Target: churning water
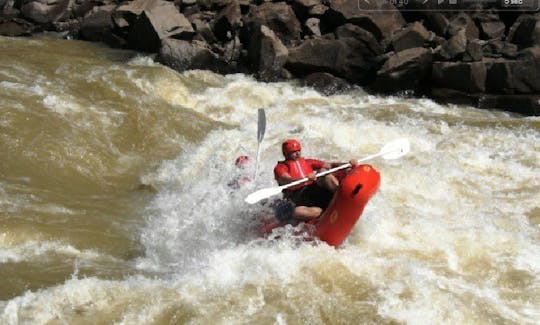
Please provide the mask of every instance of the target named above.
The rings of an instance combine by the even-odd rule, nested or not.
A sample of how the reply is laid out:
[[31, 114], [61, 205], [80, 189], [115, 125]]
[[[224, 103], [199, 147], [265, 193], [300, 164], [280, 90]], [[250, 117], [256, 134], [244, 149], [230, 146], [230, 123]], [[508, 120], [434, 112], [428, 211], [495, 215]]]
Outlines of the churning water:
[[[443, 106], [429, 100], [371, 96], [360, 89], [328, 97], [292, 82], [263, 84], [246, 75], [221, 76], [205, 71], [175, 72], [154, 62], [151, 57], [74, 41], [0, 38], [0, 324], [84, 324], [107, 323], [130, 324], [359, 324], [536, 324], [540, 318], [540, 119], [460, 106]], [[284, 229], [280, 240], [258, 239], [250, 224], [265, 207], [245, 205], [242, 198], [260, 187], [274, 186], [272, 168], [280, 157], [280, 143], [291, 136], [302, 140], [305, 156], [341, 162], [373, 154], [391, 140], [406, 137], [411, 143], [411, 153], [395, 161], [374, 160], [370, 162], [381, 172], [382, 184], [344, 245], [337, 249], [320, 242], [303, 242]], [[232, 162], [240, 155], [255, 156], [257, 145], [257, 108], [265, 108], [267, 120], [260, 170], [255, 180], [238, 190], [227, 185], [239, 172]]]

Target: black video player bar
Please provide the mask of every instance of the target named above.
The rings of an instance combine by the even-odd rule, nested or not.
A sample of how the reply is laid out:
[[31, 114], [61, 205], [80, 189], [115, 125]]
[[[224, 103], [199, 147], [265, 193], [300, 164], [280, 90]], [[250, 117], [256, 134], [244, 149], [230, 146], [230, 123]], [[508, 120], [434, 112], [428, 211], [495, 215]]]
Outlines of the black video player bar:
[[358, 8], [362, 11], [394, 11], [396, 8], [401, 11], [461, 11], [474, 10], [480, 7], [484, 9], [495, 9], [499, 11], [540, 11], [540, 0], [358, 0]]

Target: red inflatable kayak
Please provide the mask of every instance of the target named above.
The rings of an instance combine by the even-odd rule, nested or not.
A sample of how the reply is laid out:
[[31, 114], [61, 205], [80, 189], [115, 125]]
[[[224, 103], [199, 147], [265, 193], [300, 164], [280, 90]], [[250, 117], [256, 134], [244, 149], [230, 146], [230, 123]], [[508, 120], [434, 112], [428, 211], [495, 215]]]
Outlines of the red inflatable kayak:
[[[380, 174], [375, 168], [370, 165], [359, 165], [349, 171], [341, 180], [340, 185], [328, 207], [318, 219], [308, 222], [313, 226], [306, 228], [312, 236], [316, 237], [335, 247], [341, 245], [351, 231], [362, 214], [364, 208], [370, 199], [378, 189], [380, 184]], [[264, 224], [259, 230], [260, 235], [267, 237], [274, 229], [286, 225], [286, 223], [281, 223], [274, 219]]]

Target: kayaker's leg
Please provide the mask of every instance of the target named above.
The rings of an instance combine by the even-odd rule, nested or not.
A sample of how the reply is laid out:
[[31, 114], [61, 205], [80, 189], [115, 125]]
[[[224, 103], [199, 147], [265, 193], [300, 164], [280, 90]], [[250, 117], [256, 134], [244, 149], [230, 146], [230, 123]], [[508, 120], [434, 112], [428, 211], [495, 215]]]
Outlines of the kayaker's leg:
[[297, 206], [294, 210], [293, 217], [298, 220], [306, 221], [309, 220], [316, 218], [320, 216], [322, 212], [322, 208], [317, 207]]
[[321, 187], [325, 188], [330, 191], [330, 192], [335, 193], [339, 185], [339, 181], [338, 180], [334, 175], [330, 174], [320, 178], [316, 181]]

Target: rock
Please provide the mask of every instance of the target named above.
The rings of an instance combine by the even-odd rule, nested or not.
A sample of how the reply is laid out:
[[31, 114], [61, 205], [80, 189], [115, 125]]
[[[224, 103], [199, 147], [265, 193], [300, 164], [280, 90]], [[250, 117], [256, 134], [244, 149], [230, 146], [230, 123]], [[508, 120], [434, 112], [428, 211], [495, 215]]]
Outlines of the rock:
[[448, 19], [443, 13], [434, 11], [430, 11], [425, 13], [426, 19], [425, 25], [429, 30], [433, 30], [438, 36], [445, 37], [446, 35], [446, 31], [449, 24], [449, 20]]
[[521, 60], [529, 60], [540, 59], [540, 46], [536, 46], [524, 49], [518, 53], [517, 58]]
[[434, 37], [433, 33], [428, 31], [420, 22], [414, 22], [392, 36], [391, 41], [392, 46], [396, 52], [402, 51], [410, 48], [419, 47], [423, 47], [429, 43]]
[[214, 34], [218, 39], [222, 40], [231, 39], [232, 35], [236, 35], [236, 31], [242, 24], [242, 16], [240, 7], [239, 2], [235, 0], [228, 5], [216, 16], [213, 28]]
[[419, 90], [423, 81], [429, 77], [432, 61], [432, 54], [431, 50], [419, 47], [416, 47], [397, 52], [390, 56], [388, 59], [377, 73], [377, 78], [374, 85], [375, 89], [383, 91], [410, 90]]
[[453, 36], [447, 41], [437, 50], [436, 55], [437, 59], [448, 60], [452, 60], [461, 58], [461, 57], [466, 50], [467, 44], [467, 40], [464, 29], [461, 30]]
[[540, 116], [540, 95], [498, 95], [486, 94], [481, 96], [476, 106], [480, 108], [493, 109], [500, 109], [528, 116]]
[[128, 42], [130, 47], [138, 50], [150, 52], [157, 52], [161, 45], [162, 40], [170, 37], [181, 38], [190, 38], [194, 33], [191, 23], [180, 13], [176, 9], [173, 3], [161, 0], [142, 0], [137, 2], [141, 3], [142, 10], [139, 17], [133, 25], [128, 35]]
[[463, 54], [463, 61], [466, 62], [472, 62], [481, 61], [483, 57], [483, 42], [479, 40], [473, 40], [469, 42], [468, 42], [466, 46], [465, 52]]
[[73, 0], [71, 1], [70, 10], [70, 17], [73, 18], [82, 17], [84, 16], [94, 8], [94, 7], [102, 5], [114, 5], [116, 6], [117, 4], [111, 1], [101, 1], [97, 3], [93, 0]]
[[316, 6], [321, 6], [321, 0], [291, 0], [290, 4], [295, 13], [297, 17], [300, 21], [306, 21], [311, 16], [310, 13], [311, 8], [315, 7]]
[[210, 25], [207, 21], [196, 18], [192, 20], [191, 21], [192, 25], [194, 28], [196, 33], [201, 36], [203, 40], [210, 44], [217, 42], [217, 39], [214, 34]]
[[320, 19], [316, 18], [310, 18], [308, 19], [307, 19], [304, 25], [305, 27], [305, 34], [309, 35], [320, 36], [321, 36], [320, 26]]
[[51, 23], [56, 21], [63, 20], [68, 18], [70, 13], [69, 7], [72, 1], [68, 0], [49, 1], [47, 0], [35, 0], [24, 3], [21, 8], [21, 13], [23, 17], [29, 20], [39, 23]]
[[211, 70], [217, 73], [228, 73], [232, 71], [228, 64], [209, 49], [208, 44], [196, 41], [189, 42], [189, 41], [167, 38], [162, 41], [162, 45], [157, 56], [158, 61], [172, 68], [177, 71], [181, 72], [192, 69], [206, 69]]
[[480, 37], [487, 40], [494, 39], [503, 39], [505, 35], [505, 24], [499, 19], [499, 15], [496, 13], [483, 11], [479, 11], [472, 15], [472, 19], [476, 22], [479, 27]]
[[517, 57], [518, 51], [517, 45], [507, 42], [500, 40], [490, 40], [485, 44], [483, 46], [483, 56], [491, 58], [501, 58], [499, 57], [513, 58]]
[[[3, 19], [2, 20], [3, 22], [7, 22], [8, 20], [13, 19], [18, 17], [20, 13], [19, 6], [15, 9], [15, 0], [0, 0], [0, 15]], [[17, 23], [13, 21], [16, 25]]]
[[474, 106], [485, 109], [500, 109], [528, 116], [540, 116], [540, 95], [511, 95], [489, 94], [477, 93], [471, 94], [456, 90], [440, 88], [434, 88], [432, 91], [431, 96], [436, 100], [443, 103], [448, 103]]
[[10, 37], [19, 36], [30, 36], [35, 29], [35, 26], [28, 22], [21, 19], [13, 18], [4, 22], [0, 22], [0, 35], [5, 36], [12, 36]]
[[336, 77], [331, 74], [322, 72], [308, 74], [304, 79], [304, 85], [313, 88], [323, 94], [328, 96], [334, 94], [352, 89], [352, 85], [344, 79]]
[[241, 52], [243, 45], [240, 40], [238, 36], [235, 36], [235, 38], [229, 41], [224, 44], [224, 50], [223, 57], [225, 61], [229, 63], [230, 66], [236, 65], [241, 55]]
[[[211, 11], [201, 11], [201, 9], [198, 5], [194, 4], [196, 5], [191, 5], [183, 7], [183, 9], [179, 11], [189, 20], [189, 17], [193, 15], [200, 14], [204, 12], [207, 13]], [[212, 13], [216, 14], [213, 12], [212, 12]]]
[[379, 40], [386, 37], [390, 37], [394, 32], [402, 28], [406, 23], [400, 12], [392, 5], [387, 3], [376, 1], [369, 2], [354, 0], [333, 0], [329, 2], [329, 8], [324, 15], [323, 22], [327, 25], [336, 27], [347, 23], [351, 23], [360, 27], [370, 32]]
[[465, 30], [465, 35], [467, 39], [479, 39], [479, 31], [471, 17], [465, 13], [460, 13], [455, 16], [450, 20], [446, 30], [446, 34], [450, 36], [454, 36], [458, 34], [461, 30]]
[[249, 47], [249, 52], [250, 61], [254, 70], [262, 80], [269, 81], [277, 81], [282, 75], [282, 70], [287, 60], [289, 51], [288, 50], [274, 32], [266, 26], [262, 25], [253, 35]]
[[292, 9], [292, 8], [283, 2], [273, 3], [268, 2], [258, 6], [251, 6], [248, 14], [244, 18], [244, 24], [246, 28], [243, 31], [243, 41], [247, 43], [253, 32], [259, 29], [262, 24], [273, 30], [284, 44], [289, 44], [293, 41], [299, 40], [301, 33], [301, 26]]
[[319, 5], [321, 4], [321, 0], [294, 0], [291, 2], [295, 5], [299, 5], [305, 8], [310, 8], [314, 6]]
[[473, 93], [484, 92], [486, 88], [486, 65], [482, 62], [474, 62], [470, 63], [464, 62], [434, 62], [431, 78], [433, 84], [433, 88], [444, 88], [457, 90], [469, 93]]
[[218, 11], [223, 8], [227, 6], [233, 2], [238, 2], [239, 5], [244, 6], [249, 6], [249, 4], [253, 1], [251, 0], [197, 0], [197, 4], [202, 8], [206, 10], [213, 11]]
[[514, 24], [510, 28], [507, 39], [508, 41], [517, 45], [521, 48], [525, 48], [537, 45], [540, 45], [540, 14], [531, 15], [527, 14], [521, 14], [518, 18]]
[[320, 38], [307, 40], [302, 43], [298, 46], [289, 49], [289, 56], [285, 67], [297, 76], [304, 76], [311, 73], [318, 72], [327, 72], [350, 81], [364, 84], [369, 82], [373, 79], [377, 66], [374, 55], [364, 42], [351, 38], [347, 38], [335, 40]]
[[82, 39], [91, 41], [102, 42], [109, 44], [113, 43], [113, 27], [112, 12], [116, 9], [117, 5], [106, 5], [104, 6], [100, 6], [93, 9], [84, 17], [81, 25], [80, 34]]
[[370, 55], [377, 56], [383, 53], [383, 49], [372, 34], [366, 30], [363, 29], [358, 26], [351, 24], [346, 24], [339, 27], [335, 30], [336, 39], [352, 38], [359, 41], [363, 42], [365, 46], [370, 52], [363, 54], [368, 56]]
[[480, 22], [480, 28], [481, 34], [484, 39], [500, 39], [504, 38], [505, 34], [505, 26], [503, 22], [499, 21], [489, 21], [487, 22]]
[[487, 80], [486, 85], [487, 91], [491, 93], [514, 94], [536, 94], [540, 93], [540, 58], [537, 57], [532, 59], [524, 60], [493, 59], [486, 62], [487, 72]]
[[320, 4], [322, 5], [316, 5], [310, 8], [308, 13], [310, 17], [315, 17], [319, 18], [323, 16], [329, 8], [327, 6]]

